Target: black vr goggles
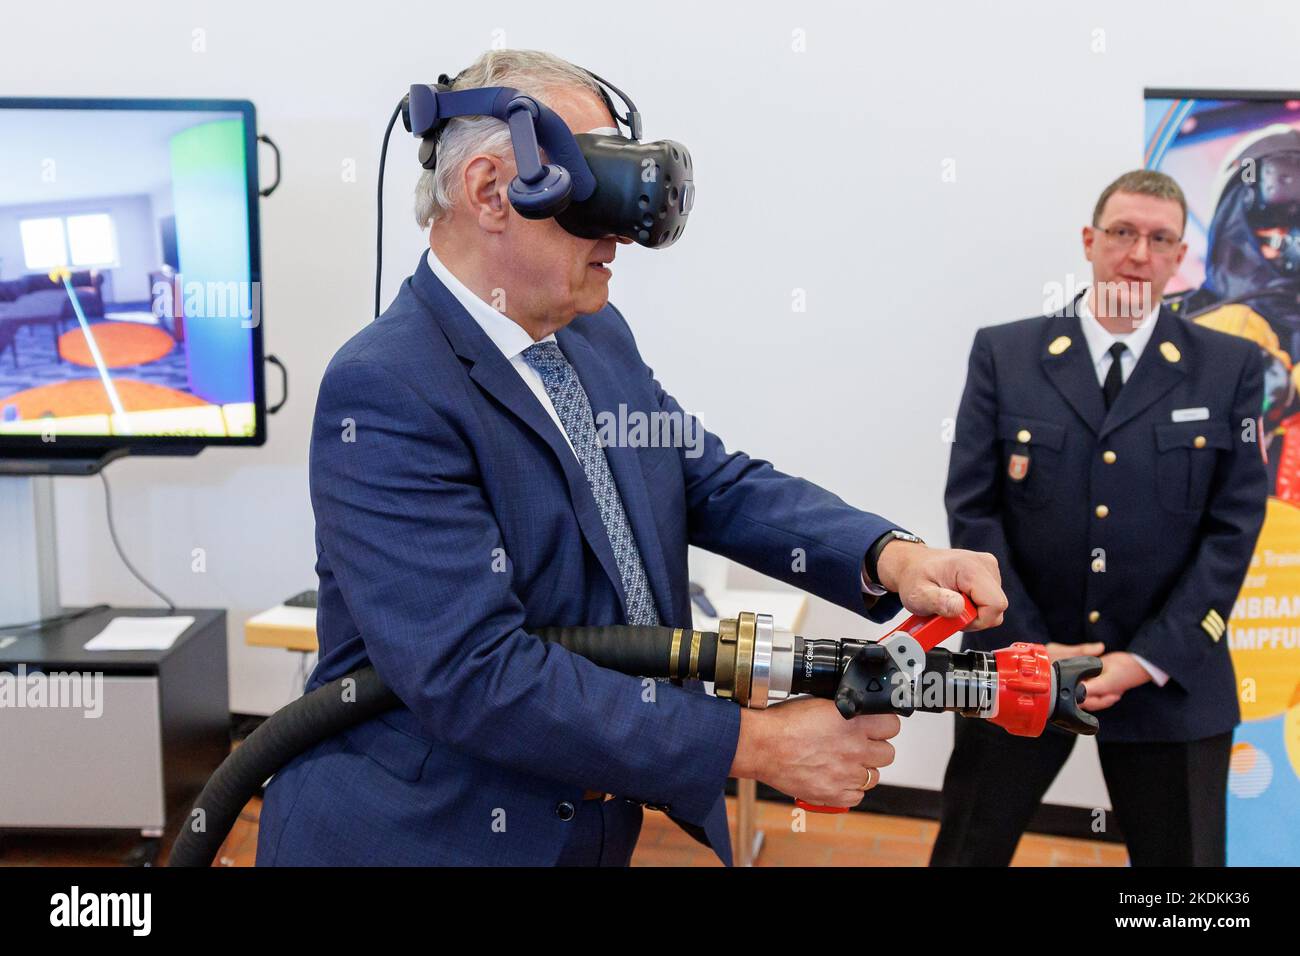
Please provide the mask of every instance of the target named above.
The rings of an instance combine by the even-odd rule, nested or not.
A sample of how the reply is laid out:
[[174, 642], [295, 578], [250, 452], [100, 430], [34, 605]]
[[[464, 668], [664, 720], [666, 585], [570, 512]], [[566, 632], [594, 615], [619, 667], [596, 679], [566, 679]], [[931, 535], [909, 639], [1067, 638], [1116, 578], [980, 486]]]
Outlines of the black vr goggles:
[[[508, 187], [509, 200], [519, 215], [533, 220], [554, 217], [569, 234], [593, 239], [614, 234], [650, 248], [663, 248], [675, 242], [684, 231], [694, 196], [692, 160], [685, 146], [670, 140], [641, 143], [641, 118], [630, 98], [589, 70], [611, 115], [628, 129], [628, 136], [589, 132], [574, 134], [558, 115], [532, 97], [507, 86], [452, 90], [455, 81], [442, 74], [437, 84], [412, 85], [401, 107], [404, 127], [422, 140], [419, 158], [425, 169], [435, 169], [438, 139], [447, 122], [455, 117], [492, 116], [508, 124], [518, 174]], [[627, 115], [619, 116], [606, 89], [613, 91], [627, 107]], [[550, 162], [542, 162], [542, 148]]]

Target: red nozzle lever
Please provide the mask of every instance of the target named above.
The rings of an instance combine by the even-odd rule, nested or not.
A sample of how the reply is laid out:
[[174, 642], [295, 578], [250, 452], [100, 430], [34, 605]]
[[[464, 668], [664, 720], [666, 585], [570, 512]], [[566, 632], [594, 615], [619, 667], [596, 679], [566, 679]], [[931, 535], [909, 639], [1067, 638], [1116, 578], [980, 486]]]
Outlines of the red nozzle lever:
[[[963, 595], [964, 607], [958, 617], [947, 617], [939, 615], [925, 616], [913, 615], [882, 637], [878, 643], [884, 644], [896, 635], [905, 634], [917, 641], [923, 650], [928, 652], [961, 629], [968, 626], [976, 619], [978, 612], [968, 596]], [[820, 813], [845, 813], [851, 808], [845, 807], [815, 805], [796, 799], [796, 806], [805, 810]]]
[[976, 608], [967, 596], [963, 595], [963, 608], [957, 617], [947, 617], [936, 615], [923, 617], [915, 615], [911, 616], [900, 625], [882, 637], [879, 643], [885, 643], [899, 633], [904, 633], [915, 639], [925, 652], [931, 650], [960, 630], [970, 625], [979, 616]]

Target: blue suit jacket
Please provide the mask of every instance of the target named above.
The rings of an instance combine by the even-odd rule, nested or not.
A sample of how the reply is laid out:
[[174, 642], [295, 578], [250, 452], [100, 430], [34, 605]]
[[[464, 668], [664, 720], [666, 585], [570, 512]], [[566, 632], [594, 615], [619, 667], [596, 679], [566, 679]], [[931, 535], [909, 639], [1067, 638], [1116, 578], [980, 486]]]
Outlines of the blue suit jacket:
[[[1101, 641], [1107, 651], [1126, 650], [1141, 655], [1171, 676], [1163, 689], [1150, 682], [1126, 692], [1118, 703], [1098, 713], [1102, 741], [1167, 742], [1196, 740], [1228, 731], [1240, 720], [1228, 640], [1213, 615], [1227, 624], [1266, 511], [1267, 481], [1256, 420], [1262, 411], [1263, 363], [1254, 343], [1185, 322], [1162, 308], [1151, 339], [1108, 413], [1077, 315], [1046, 316], [983, 329], [976, 334], [951, 453], [946, 499], [953, 546], [992, 552], [998, 559], [1009, 606], [1001, 627], [966, 635], [963, 646], [989, 650], [1018, 641], [1076, 643]], [[1029, 467], [1021, 481], [1010, 478], [1012, 456], [1028, 453]], [[1175, 421], [1178, 409], [1206, 409], [1204, 420]]]
[[[557, 807], [593, 789], [660, 806], [731, 863], [723, 787], [738, 741], [740, 711], [733, 703], [660, 682], [652, 701], [644, 700], [642, 680], [605, 669], [528, 633], [539, 626], [624, 623], [625, 601], [614, 556], [584, 473], [561, 433], [514, 368], [423, 261], [386, 312], [338, 351], [321, 383], [312, 439], [311, 494], [317, 523], [320, 660], [307, 687], [319, 686], [369, 662], [406, 705], [304, 753], [272, 780], [261, 815], [258, 864], [553, 864], [571, 832]], [[700, 545], [879, 621], [900, 610], [892, 594], [867, 607], [858, 577], [865, 552], [893, 523], [850, 507], [832, 494], [725, 447], [706, 432], [701, 455], [684, 448], [610, 446], [606, 450], [664, 624], [690, 626], [686, 546]], [[593, 413], [683, 413], [644, 364], [622, 314], [608, 306], [574, 321], [556, 336], [590, 398]], [[804, 571], [792, 571], [794, 549], [804, 549]]]

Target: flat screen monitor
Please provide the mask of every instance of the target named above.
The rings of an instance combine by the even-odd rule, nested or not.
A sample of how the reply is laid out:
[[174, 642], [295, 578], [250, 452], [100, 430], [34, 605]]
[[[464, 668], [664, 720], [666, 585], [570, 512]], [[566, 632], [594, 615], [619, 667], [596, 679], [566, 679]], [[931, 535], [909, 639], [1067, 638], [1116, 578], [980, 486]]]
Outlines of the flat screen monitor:
[[265, 425], [255, 112], [248, 101], [0, 98], [0, 459], [83, 456], [124, 449], [134, 452], [191, 454], [205, 445], [258, 445], [265, 440]]

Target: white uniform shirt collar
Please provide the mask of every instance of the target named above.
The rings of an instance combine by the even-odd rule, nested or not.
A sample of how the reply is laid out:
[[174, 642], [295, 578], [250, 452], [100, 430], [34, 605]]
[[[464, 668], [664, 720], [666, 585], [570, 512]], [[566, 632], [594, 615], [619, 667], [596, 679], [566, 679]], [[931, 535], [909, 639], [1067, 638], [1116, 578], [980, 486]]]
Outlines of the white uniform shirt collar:
[[[531, 336], [521, 326], [476, 295], [448, 269], [430, 248], [428, 252], [428, 261], [431, 271], [455, 297], [498, 348], [508, 361], [513, 359], [535, 343]], [[552, 342], [557, 341], [553, 333], [540, 340]]]
[[1095, 317], [1089, 302], [1091, 290], [1083, 292], [1075, 308], [1080, 320], [1082, 331], [1095, 368], [1099, 368], [1103, 360], [1108, 358], [1108, 351], [1115, 342], [1124, 342], [1136, 363], [1153, 334], [1158, 317], [1160, 306], [1158, 302], [1152, 310], [1131, 333], [1115, 335], [1105, 329]]

